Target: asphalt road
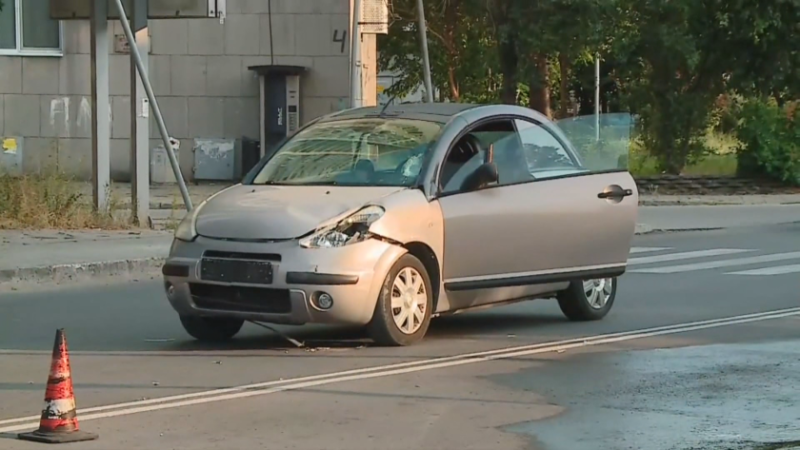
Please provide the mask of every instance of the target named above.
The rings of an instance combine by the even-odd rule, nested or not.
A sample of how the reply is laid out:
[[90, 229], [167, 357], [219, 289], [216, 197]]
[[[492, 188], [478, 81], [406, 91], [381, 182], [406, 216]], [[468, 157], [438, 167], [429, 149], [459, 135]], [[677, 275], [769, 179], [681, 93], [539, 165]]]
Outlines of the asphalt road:
[[37, 445], [14, 440], [12, 433], [37, 427], [55, 329], [66, 328], [82, 429], [99, 433], [99, 441], [64, 447], [87, 449], [206, 449], [227, 448], [368, 449], [381, 448], [496, 449], [674, 449], [783, 448], [800, 439], [800, 263], [800, 224], [638, 236], [612, 313], [602, 322], [568, 323], [552, 301], [537, 301], [436, 320], [424, 344], [400, 349], [372, 348], [358, 330], [317, 327], [280, 327], [281, 331], [305, 342], [308, 348], [297, 348], [270, 331], [248, 325], [238, 339], [224, 346], [206, 347], [189, 340], [165, 301], [159, 280], [105, 286], [77, 287], [48, 292], [1, 294], [0, 303], [0, 448], [31, 449]]

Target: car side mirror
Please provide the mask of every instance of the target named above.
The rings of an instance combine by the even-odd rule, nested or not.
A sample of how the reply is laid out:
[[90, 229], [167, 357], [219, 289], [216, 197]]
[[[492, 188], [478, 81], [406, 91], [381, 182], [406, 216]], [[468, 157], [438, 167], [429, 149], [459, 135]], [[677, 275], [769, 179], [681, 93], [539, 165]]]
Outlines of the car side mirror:
[[480, 189], [499, 180], [499, 175], [497, 167], [493, 162], [485, 162], [469, 175], [464, 180], [461, 186], [461, 192], [468, 192]]

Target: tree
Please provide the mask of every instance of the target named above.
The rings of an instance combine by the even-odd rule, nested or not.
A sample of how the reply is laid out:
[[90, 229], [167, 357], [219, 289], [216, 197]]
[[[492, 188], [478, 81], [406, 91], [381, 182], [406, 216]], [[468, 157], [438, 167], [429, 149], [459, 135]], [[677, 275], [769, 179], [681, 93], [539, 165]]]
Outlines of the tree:
[[[702, 138], [709, 126], [715, 102], [720, 95], [733, 87], [754, 92], [772, 91], [796, 77], [797, 50], [788, 36], [800, 17], [796, 1], [773, 0], [769, 6], [755, 0], [624, 0], [624, 8], [635, 31], [629, 42], [629, 51], [623, 61], [623, 88], [628, 95], [630, 106], [640, 115], [644, 141], [649, 152], [656, 157], [661, 171], [678, 175], [686, 165], [706, 152]], [[777, 39], [789, 39], [779, 45]], [[776, 73], [782, 74], [770, 80]]]
[[780, 106], [790, 99], [800, 97], [800, 47], [796, 42], [798, 29], [797, 25], [800, 21], [800, 3], [796, 0], [773, 0], [768, 2], [755, 0], [717, 0], [710, 3], [709, 12], [715, 15], [720, 28], [725, 31], [725, 39], [719, 47], [718, 57], [726, 59], [731, 66], [728, 76], [728, 87], [743, 93], [757, 96], [766, 95], [773, 96]]
[[[566, 116], [569, 103], [573, 63], [593, 60], [595, 54], [607, 46], [612, 32], [617, 0], [499, 0], [488, 2], [499, 21], [497, 39], [501, 46], [505, 45], [509, 47], [507, 51], [500, 51], [500, 64], [504, 79], [510, 85], [518, 79], [525, 80], [530, 89], [529, 100], [530, 107], [551, 116], [551, 89], [556, 81], [559, 100], [559, 116]], [[515, 52], [511, 52], [512, 45]]]
[[[496, 59], [494, 43], [479, 0], [430, 0], [425, 2], [425, 12], [428, 35], [429, 52], [433, 85], [442, 90], [445, 97], [452, 101], [471, 100], [489, 100], [496, 95], [497, 86], [496, 73], [493, 69]], [[394, 0], [391, 4], [392, 21], [388, 35], [379, 38], [379, 69], [398, 73], [400, 80], [387, 91], [389, 95], [403, 95], [409, 93], [422, 84], [422, 62], [420, 54], [419, 34], [415, 0]]]

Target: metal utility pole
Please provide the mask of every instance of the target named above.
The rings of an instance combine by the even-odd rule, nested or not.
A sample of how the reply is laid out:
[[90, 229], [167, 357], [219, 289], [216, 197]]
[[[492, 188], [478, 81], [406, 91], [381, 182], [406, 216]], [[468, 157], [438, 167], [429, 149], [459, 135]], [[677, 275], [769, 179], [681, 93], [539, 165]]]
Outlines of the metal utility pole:
[[418, 18], [418, 24], [420, 35], [422, 55], [423, 57], [423, 69], [426, 94], [426, 101], [429, 103], [433, 103], [433, 91], [431, 77], [431, 73], [428, 49], [427, 32], [425, 17], [424, 12], [423, 0], [417, 0]]
[[108, 207], [108, 200], [110, 184], [110, 143], [111, 139], [109, 61], [108, 16], [108, 3], [104, 0], [94, 0], [92, 4], [91, 27], [91, 79], [92, 101], [91, 107], [92, 117], [92, 162], [93, 196], [94, 208], [99, 212], [105, 212]]
[[600, 138], [600, 58], [599, 54], [596, 54], [595, 61], [595, 127], [596, 141], [599, 142]]
[[[151, 225], [149, 206], [150, 199], [149, 144], [149, 101], [146, 95], [141, 78], [138, 74], [132, 51], [130, 58], [131, 102], [130, 166], [131, 170], [131, 196], [132, 218], [135, 224], [146, 226]], [[129, 42], [131, 46], [136, 46], [142, 59], [143, 64], [147, 69], [149, 56], [148, 13], [148, 3], [144, 0], [136, 0], [131, 3], [131, 19], [132, 27], [136, 30], [135, 42]]]
[[172, 149], [172, 145], [170, 139], [163, 117], [152, 87], [147, 70], [143, 63], [140, 53], [125, 10], [121, 0], [115, 0], [116, 7], [119, 14], [119, 18], [127, 39], [130, 45], [130, 51], [145, 90], [164, 144], [166, 152], [172, 168], [187, 210], [187, 212], [191, 212], [193, 208], [190, 196], [183, 177], [176, 157]]
[[361, 107], [361, 62], [361, 36], [359, 23], [361, 20], [361, 6], [362, 0], [353, 0], [353, 11], [351, 37], [351, 86], [350, 93], [351, 107]]

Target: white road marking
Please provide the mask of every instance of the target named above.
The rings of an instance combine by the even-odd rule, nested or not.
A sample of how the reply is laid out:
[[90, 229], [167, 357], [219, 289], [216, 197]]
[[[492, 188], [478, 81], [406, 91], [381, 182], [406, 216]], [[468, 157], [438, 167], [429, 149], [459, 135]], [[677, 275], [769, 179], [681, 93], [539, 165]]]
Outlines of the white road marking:
[[674, 273], [737, 266], [795, 259], [800, 259], [800, 252], [789, 252], [787, 253], [771, 254], [752, 257], [731, 259], [690, 264], [631, 270], [628, 272], [643, 273], [657, 273], [661, 274], [668, 273]]
[[670, 247], [632, 247], [630, 250], [630, 254], [634, 254], [650, 252], [655, 252], [673, 249]]
[[[629, 341], [706, 329], [795, 316], [800, 316], [800, 308], [790, 308], [780, 310], [702, 321], [623, 332], [494, 350], [414, 362], [404, 363], [284, 380], [273, 381], [230, 388], [172, 396], [155, 399], [82, 409], [78, 411], [81, 422], [184, 407], [222, 401], [253, 397], [329, 384], [391, 376], [485, 362], [606, 344]], [[17, 423], [0, 429], [0, 434], [38, 428], [38, 415], [0, 421], [0, 425]]]
[[679, 260], [727, 255], [752, 251], [748, 249], [726, 249], [714, 249], [675, 253], [646, 257], [634, 258], [628, 259], [628, 265], [642, 264], [646, 264]]
[[728, 275], [751, 275], [756, 276], [775, 275], [779, 275], [792, 273], [796, 273], [800, 272], [800, 264], [795, 264], [791, 265], [775, 266], [765, 268], [742, 271], [725, 273]]

